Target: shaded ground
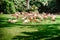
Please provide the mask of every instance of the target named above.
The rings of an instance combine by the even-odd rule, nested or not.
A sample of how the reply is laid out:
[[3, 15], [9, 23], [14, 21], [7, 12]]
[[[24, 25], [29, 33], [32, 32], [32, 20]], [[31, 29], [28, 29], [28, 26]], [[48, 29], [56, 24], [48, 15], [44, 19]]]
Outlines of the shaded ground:
[[8, 14], [2, 14], [4, 15], [0, 15], [0, 40], [59, 40], [60, 38], [60, 16], [58, 14], [56, 20], [57, 21], [53, 22], [49, 20], [45, 21], [47, 20], [45, 20], [40, 23], [32, 23], [22, 24], [21, 20], [19, 18], [18, 22], [13, 24], [14, 23], [8, 23], [7, 21], [11, 16]]

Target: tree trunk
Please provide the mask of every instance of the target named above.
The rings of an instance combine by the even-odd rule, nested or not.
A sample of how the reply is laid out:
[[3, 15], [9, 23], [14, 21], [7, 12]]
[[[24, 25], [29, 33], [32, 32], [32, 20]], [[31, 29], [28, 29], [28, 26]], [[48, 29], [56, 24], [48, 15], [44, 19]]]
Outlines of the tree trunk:
[[28, 9], [30, 9], [30, 4], [29, 6], [30, 0], [26, 0], [27, 8]]

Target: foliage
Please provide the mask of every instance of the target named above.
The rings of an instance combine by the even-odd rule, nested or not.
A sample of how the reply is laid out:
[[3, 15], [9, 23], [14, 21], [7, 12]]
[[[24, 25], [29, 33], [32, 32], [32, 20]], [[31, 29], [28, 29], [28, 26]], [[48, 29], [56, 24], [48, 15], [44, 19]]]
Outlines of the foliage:
[[49, 6], [48, 7], [50, 8], [50, 12], [57, 12], [57, 9], [56, 0], [55, 1], [53, 0], [49, 2]]
[[58, 12], [60, 12], [60, 0], [56, 0], [56, 4], [58, 9]]
[[[17, 11], [21, 12], [22, 11], [28, 11], [27, 7], [26, 0], [0, 0], [0, 12], [9, 13], [13, 13]], [[59, 6], [55, 3], [57, 3], [56, 0], [30, 0], [30, 9], [28, 10], [34, 11], [38, 9], [39, 12], [44, 12], [42, 11], [47, 12], [56, 12], [57, 10], [58, 8], [59, 10]], [[43, 3], [47, 1], [48, 2], [48, 6], [44, 6], [44, 4]]]
[[16, 9], [16, 11], [22, 11], [26, 10], [26, 2], [23, 0], [24, 1], [18, 0], [14, 0], [14, 4]]
[[14, 5], [14, 3], [8, 0], [1, 0], [0, 2], [1, 2], [0, 6], [1, 4], [1, 9], [0, 10], [5, 13], [14, 13], [16, 11]]

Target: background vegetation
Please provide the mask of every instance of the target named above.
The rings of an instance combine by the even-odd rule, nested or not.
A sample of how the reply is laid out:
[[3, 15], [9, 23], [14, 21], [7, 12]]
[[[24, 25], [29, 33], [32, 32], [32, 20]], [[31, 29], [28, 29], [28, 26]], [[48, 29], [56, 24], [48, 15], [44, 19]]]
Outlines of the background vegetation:
[[[29, 3], [30, 4], [30, 9], [29, 10], [32, 10], [33, 11], [33, 10], [39, 10], [39, 12], [43, 12], [43, 11], [46, 12], [47, 11], [47, 12], [52, 12], [52, 13], [60, 11], [59, 0], [30, 0], [30, 3]], [[26, 0], [0, 0], [0, 12], [3, 12], [3, 13], [14, 13], [14, 12], [19, 11], [20, 13], [21, 11], [27, 11], [28, 9], [27, 8]], [[46, 1], [49, 2], [44, 6], [43, 2], [46, 2]], [[43, 7], [43, 9], [41, 7]], [[48, 4], [48, 5], [47, 4]], [[47, 5], [47, 6], [46, 6]], [[48, 11], [47, 10], [48, 10]]]

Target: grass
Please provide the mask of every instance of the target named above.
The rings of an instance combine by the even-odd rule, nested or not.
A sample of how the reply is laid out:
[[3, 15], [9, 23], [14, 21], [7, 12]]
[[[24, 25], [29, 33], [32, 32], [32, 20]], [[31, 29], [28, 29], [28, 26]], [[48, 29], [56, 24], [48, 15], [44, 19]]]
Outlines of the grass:
[[18, 20], [18, 22], [13, 24], [14, 23], [9, 23], [6, 21], [10, 18], [11, 18], [10, 14], [1, 14], [0, 17], [0, 40], [59, 40], [60, 36], [60, 15], [56, 15], [57, 17], [55, 22], [53, 22], [49, 20], [45, 21], [47, 20], [43, 20], [42, 22], [38, 23], [33, 22], [25, 24], [22, 23], [21, 19]]

